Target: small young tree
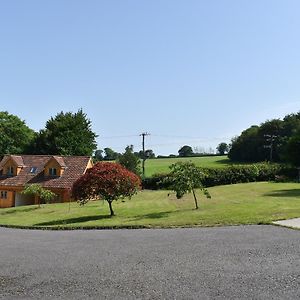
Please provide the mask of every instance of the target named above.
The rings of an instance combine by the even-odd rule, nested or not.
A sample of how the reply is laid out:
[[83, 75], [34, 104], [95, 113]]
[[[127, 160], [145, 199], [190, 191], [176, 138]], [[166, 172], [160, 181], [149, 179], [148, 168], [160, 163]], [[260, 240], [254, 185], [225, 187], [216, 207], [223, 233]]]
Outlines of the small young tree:
[[111, 216], [115, 216], [112, 206], [112, 202], [122, 198], [131, 197], [141, 188], [141, 180], [137, 175], [129, 171], [124, 167], [117, 163], [103, 162], [98, 162], [74, 183], [72, 190], [73, 197], [80, 202], [85, 202], [91, 199], [103, 199], [107, 201], [109, 206]]
[[22, 190], [22, 194], [27, 195], [32, 195], [36, 197], [38, 197], [38, 205], [40, 208], [41, 200], [44, 200], [46, 204], [47, 203], [51, 202], [56, 196], [56, 194], [49, 190], [45, 189], [38, 184], [29, 184], [31, 185], [26, 185], [23, 191]]
[[195, 204], [195, 208], [198, 209], [198, 203], [195, 191], [196, 188], [199, 188], [207, 198], [211, 198], [211, 197], [207, 189], [203, 187], [202, 182], [204, 174], [202, 173], [200, 169], [195, 166], [192, 162], [188, 162], [182, 163], [181, 161], [170, 166], [171, 171], [169, 175], [166, 179], [170, 185], [171, 189], [175, 191], [178, 199], [183, 198], [184, 194], [192, 192], [194, 198]]

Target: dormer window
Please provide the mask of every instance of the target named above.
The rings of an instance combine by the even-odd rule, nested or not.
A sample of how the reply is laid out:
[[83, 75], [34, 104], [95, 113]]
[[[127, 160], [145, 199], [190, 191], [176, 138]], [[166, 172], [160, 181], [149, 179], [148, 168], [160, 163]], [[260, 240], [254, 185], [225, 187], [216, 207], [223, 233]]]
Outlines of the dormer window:
[[57, 176], [57, 169], [55, 168], [49, 168], [49, 175], [52, 176]]
[[14, 168], [11, 166], [10, 165], [7, 169], [7, 175], [11, 176], [14, 175]]

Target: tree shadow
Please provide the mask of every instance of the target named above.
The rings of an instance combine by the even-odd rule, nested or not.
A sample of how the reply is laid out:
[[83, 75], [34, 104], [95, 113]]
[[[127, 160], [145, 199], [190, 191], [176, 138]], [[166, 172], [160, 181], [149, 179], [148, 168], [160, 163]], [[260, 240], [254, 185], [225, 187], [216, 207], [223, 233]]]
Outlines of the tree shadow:
[[233, 163], [228, 159], [220, 159], [222, 160], [217, 160], [216, 163], [219, 164], [227, 165], [231, 165]]
[[281, 190], [275, 191], [268, 193], [264, 194], [264, 196], [277, 197], [300, 197], [300, 189], [290, 189], [288, 190]]
[[152, 213], [141, 215], [136, 216], [132, 218], [135, 222], [136, 221], [144, 219], [158, 219], [166, 217], [172, 214], [178, 213], [184, 211], [182, 210], [178, 211], [172, 211], [158, 212]]
[[56, 220], [34, 224], [36, 226], [43, 226], [60, 225], [65, 225], [69, 224], [86, 222], [91, 221], [95, 221], [97, 220], [108, 219], [112, 217], [109, 215], [94, 215], [92, 216], [85, 216], [74, 218], [65, 219], [61, 220]]

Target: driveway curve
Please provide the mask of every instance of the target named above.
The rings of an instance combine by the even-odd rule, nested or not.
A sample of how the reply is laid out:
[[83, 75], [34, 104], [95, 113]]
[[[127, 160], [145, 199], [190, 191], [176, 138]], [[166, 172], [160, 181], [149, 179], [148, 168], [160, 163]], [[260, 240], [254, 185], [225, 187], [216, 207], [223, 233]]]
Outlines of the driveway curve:
[[43, 231], [0, 228], [0, 298], [5, 299], [300, 299], [300, 231], [274, 226], [239, 226], [215, 228], [120, 230]]

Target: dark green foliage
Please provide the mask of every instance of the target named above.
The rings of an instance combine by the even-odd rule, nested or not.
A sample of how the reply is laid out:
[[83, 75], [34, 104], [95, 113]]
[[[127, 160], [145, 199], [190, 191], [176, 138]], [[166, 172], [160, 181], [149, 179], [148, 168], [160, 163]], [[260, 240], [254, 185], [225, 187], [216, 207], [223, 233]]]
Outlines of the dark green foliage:
[[[259, 164], [245, 165], [237, 165], [229, 167], [223, 168], [199, 168], [204, 176], [201, 177], [201, 181], [203, 186], [207, 187], [230, 184], [241, 183], [253, 182], [258, 181], [271, 181], [275, 180], [279, 176], [283, 176], [292, 180], [296, 179], [298, 173], [296, 168], [292, 168], [285, 165], [264, 163]], [[157, 174], [143, 180], [143, 189], [170, 189], [170, 183], [164, 179], [170, 175], [166, 174]]]
[[297, 132], [288, 140], [286, 148], [286, 159], [295, 166], [300, 167], [300, 130], [297, 131], [299, 132]]
[[120, 154], [117, 152], [116, 152], [110, 148], [104, 148], [104, 152], [105, 154], [103, 159], [106, 160], [116, 160]]
[[142, 150], [141, 150], [137, 153], [140, 159], [150, 159], [155, 158], [155, 154], [152, 149], [149, 149], [145, 150], [145, 156], [144, 154]]
[[98, 149], [98, 150], [95, 151], [93, 158], [94, 162], [102, 161], [104, 159], [103, 154], [103, 150]]
[[143, 189], [157, 190], [160, 189], [170, 189], [170, 187], [171, 183], [164, 180], [168, 175], [169, 174], [163, 173], [159, 174], [154, 174], [154, 175], [150, 177], [146, 177], [142, 179], [142, 185]]
[[178, 152], [179, 156], [182, 157], [188, 157], [193, 155], [194, 153], [193, 154], [193, 149], [189, 146], [187, 145], [185, 145], [179, 149]]
[[29, 195], [37, 196], [38, 198], [38, 204], [40, 207], [41, 200], [45, 203], [50, 203], [56, 196], [56, 194], [49, 190], [44, 188], [38, 184], [29, 184], [28, 186], [27, 184], [22, 192], [22, 194]]
[[133, 146], [131, 145], [132, 146], [127, 146], [124, 153], [119, 155], [117, 159], [117, 162], [121, 164], [123, 166], [128, 170], [136, 174], [136, 175], [140, 175], [141, 174], [140, 165], [140, 159], [133, 151]]
[[33, 140], [34, 136], [34, 131], [29, 128], [18, 116], [12, 115], [7, 112], [0, 112], [0, 156], [7, 154], [26, 154]]
[[219, 144], [216, 149], [217, 149], [218, 154], [223, 155], [229, 151], [229, 146], [227, 145], [228, 144], [223, 142]]
[[287, 115], [283, 120], [277, 119], [269, 120], [263, 123], [259, 126], [253, 126], [243, 131], [240, 136], [237, 137], [232, 140], [231, 148], [227, 156], [233, 161], [239, 161], [254, 162], [267, 161], [271, 160], [277, 162], [282, 162], [286, 160], [287, 154], [287, 145], [288, 141], [300, 127], [300, 111], [299, 113]]
[[48, 154], [71, 155], [87, 155], [91, 156], [95, 150], [97, 145], [95, 140], [97, 136], [91, 129], [91, 122], [83, 111], [81, 109], [76, 113], [69, 112], [65, 113], [61, 112], [54, 117], [47, 121], [45, 129], [40, 131], [40, 132], [36, 138], [32, 153], [34, 154]]

